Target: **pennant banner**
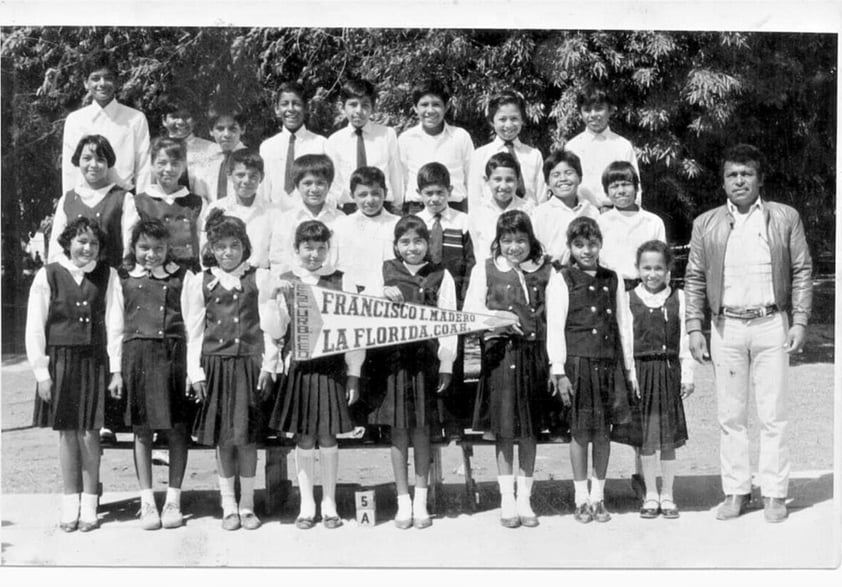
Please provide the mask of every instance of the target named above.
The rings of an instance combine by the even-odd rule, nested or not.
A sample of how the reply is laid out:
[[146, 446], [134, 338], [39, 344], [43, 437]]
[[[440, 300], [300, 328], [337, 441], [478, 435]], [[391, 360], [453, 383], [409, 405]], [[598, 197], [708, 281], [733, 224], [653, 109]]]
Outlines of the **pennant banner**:
[[382, 298], [333, 290], [295, 282], [293, 296], [292, 337], [292, 359], [303, 360], [360, 349], [380, 347], [503, 327], [515, 324], [517, 319], [468, 312], [445, 310], [434, 307], [408, 303], [395, 303]]

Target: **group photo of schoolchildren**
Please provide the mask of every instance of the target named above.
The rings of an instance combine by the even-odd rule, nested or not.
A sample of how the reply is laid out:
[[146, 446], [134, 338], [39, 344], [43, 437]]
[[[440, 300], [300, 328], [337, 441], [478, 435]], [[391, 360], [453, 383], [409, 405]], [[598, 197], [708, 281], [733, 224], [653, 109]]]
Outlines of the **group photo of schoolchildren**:
[[[175, 94], [162, 97], [155, 117], [120, 101], [122, 84], [128, 81], [111, 49], [93, 50], [75, 70], [86, 96], [61, 122], [60, 193], [41, 195], [56, 200], [25, 301], [25, 354], [34, 379], [32, 425], [56, 432], [62, 496], [56, 524], [63, 532], [108, 532], [100, 511], [100, 469], [118, 435], [130, 435], [137, 484], [137, 530], [175, 529], [190, 521], [181, 494], [191, 491], [191, 457], [199, 446], [213, 449], [221, 530], [258, 530], [267, 520], [255, 503], [259, 450], [266, 442], [290, 442], [298, 511], [290, 529], [339, 528], [354, 518], [336, 504], [339, 474], [342, 439], [352, 436], [384, 445], [389, 452], [397, 507], [391, 522], [397, 529], [427, 529], [438, 521], [429, 499], [434, 451], [471, 437], [493, 445], [500, 527], [533, 528], [542, 524], [532, 499], [537, 454], [561, 450], [572, 471], [573, 524], [608, 524], [617, 509], [606, 486], [613, 450], [633, 450], [634, 472], [628, 480], [640, 519], [679, 519], [687, 497], [675, 490], [679, 459], [695, 428], [685, 408], [699, 394], [694, 373], [711, 365], [718, 426], [722, 497], [710, 517], [724, 523], [746, 513], [754, 485], [766, 523], [787, 521], [791, 458], [787, 443], [788, 363], [804, 349], [812, 307], [814, 267], [801, 209], [765, 198], [770, 153], [739, 134], [722, 139], [716, 160], [717, 206], [702, 209], [682, 230], [658, 199], [660, 186], [646, 182], [639, 146], [623, 135], [626, 86], [606, 76], [581, 83], [566, 107], [578, 130], [548, 150], [528, 143], [535, 112], [518, 78], [487, 93], [484, 133], [466, 131], [453, 112], [460, 88], [430, 72], [403, 88], [414, 124], [396, 128], [378, 114], [384, 94], [377, 72], [345, 72], [330, 89], [312, 87], [305, 71], [276, 81], [264, 93], [277, 127], [256, 143], [247, 132], [254, 122], [238, 96]], [[293, 291], [302, 285], [509, 319], [511, 326], [301, 360], [292, 355]], [[334, 107], [339, 124], [324, 136], [309, 125], [313, 100]], [[167, 490], [155, 493], [153, 454], [167, 448]], [[760, 429], [747, 427], [750, 410]]]

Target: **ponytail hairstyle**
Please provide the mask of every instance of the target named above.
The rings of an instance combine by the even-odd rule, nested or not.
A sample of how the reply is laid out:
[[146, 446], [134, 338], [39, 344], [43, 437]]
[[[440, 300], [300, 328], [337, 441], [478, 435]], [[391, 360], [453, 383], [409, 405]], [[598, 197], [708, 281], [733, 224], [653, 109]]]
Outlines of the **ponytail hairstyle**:
[[231, 237], [240, 240], [243, 246], [243, 262], [251, 256], [251, 243], [246, 231], [246, 225], [241, 219], [231, 216], [227, 216], [220, 208], [213, 208], [208, 215], [205, 226], [207, 241], [202, 251], [202, 264], [206, 267], [213, 267], [218, 265], [212, 250], [216, 243], [225, 238]]

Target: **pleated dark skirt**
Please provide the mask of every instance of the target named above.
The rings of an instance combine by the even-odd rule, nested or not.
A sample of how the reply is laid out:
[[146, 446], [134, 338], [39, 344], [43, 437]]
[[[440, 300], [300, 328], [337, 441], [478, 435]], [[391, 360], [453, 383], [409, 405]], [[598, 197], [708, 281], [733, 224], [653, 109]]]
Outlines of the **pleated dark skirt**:
[[436, 389], [438, 385], [438, 377], [439, 363], [437, 355], [437, 344], [432, 340], [390, 347], [377, 357], [381, 363], [377, 368], [379, 373], [372, 374], [369, 383], [375, 385], [368, 395], [367, 401], [371, 403], [372, 411], [368, 423], [388, 426], [401, 429], [424, 428], [432, 429], [440, 424], [436, 401]]
[[[609, 439], [612, 423], [627, 422], [629, 418], [628, 398], [621, 396], [626, 393], [622, 368], [617, 361], [574, 356], [568, 358], [565, 364], [565, 372], [574, 388], [574, 393], [569, 414], [571, 436], [580, 443]], [[622, 400], [623, 411], [617, 409], [618, 400]]]
[[257, 388], [261, 366], [261, 356], [239, 356], [203, 355], [201, 363], [206, 375], [207, 397], [202, 404], [194, 422], [193, 431], [198, 443], [211, 446], [222, 444], [244, 445], [256, 442], [265, 436], [267, 416], [270, 407], [260, 397], [260, 393]]
[[510, 439], [536, 437], [545, 426], [549, 410], [548, 377], [548, 361], [544, 341], [527, 341], [519, 337], [494, 338], [482, 344], [481, 373], [478, 384], [472, 426], [474, 430], [490, 431], [500, 438]]
[[305, 361], [293, 361], [281, 387], [281, 392], [276, 399], [269, 425], [272, 429], [303, 435], [332, 436], [354, 430], [346, 397], [346, 369], [343, 355], [333, 355]]
[[108, 376], [108, 360], [105, 348], [101, 346], [50, 346], [47, 351], [49, 358], [49, 370], [53, 383], [52, 397], [49, 403], [42, 401], [36, 390], [33, 419], [33, 425], [39, 427], [49, 427], [55, 430], [99, 430], [104, 424], [104, 400], [107, 392]]
[[677, 448], [683, 446], [688, 438], [686, 419], [680, 394], [681, 376], [680, 361], [676, 359], [654, 358], [650, 359], [635, 359], [636, 371], [641, 394], [640, 401], [632, 408], [632, 418], [630, 423], [613, 427], [611, 435], [612, 440], [650, 451]]
[[195, 415], [195, 404], [185, 397], [186, 385], [186, 344], [184, 340], [175, 338], [164, 339], [133, 339], [124, 343], [122, 365], [122, 372], [127, 402], [124, 411], [124, 425], [136, 428], [146, 427], [156, 430], [171, 429], [175, 424], [192, 422]]

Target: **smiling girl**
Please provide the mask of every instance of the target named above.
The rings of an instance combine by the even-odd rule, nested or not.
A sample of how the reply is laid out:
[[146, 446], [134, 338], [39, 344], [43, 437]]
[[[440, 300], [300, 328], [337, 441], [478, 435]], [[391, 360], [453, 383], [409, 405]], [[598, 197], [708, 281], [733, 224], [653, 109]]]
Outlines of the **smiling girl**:
[[99, 431], [104, 421], [104, 404], [109, 366], [112, 374], [108, 389], [116, 393], [121, 385], [120, 364], [115, 342], [106, 328], [106, 319], [115, 311], [111, 291], [119, 285], [116, 270], [99, 261], [104, 234], [95, 221], [81, 217], [70, 221], [58, 237], [57, 242], [64, 252], [64, 256], [40, 269], [33, 282], [29, 297], [25, 337], [27, 357], [33, 369], [37, 383], [33, 425], [59, 430], [59, 459], [64, 490], [60, 528], [65, 531], [89, 531], [98, 527], [97, 511], [100, 457]]
[[[546, 391], [551, 353], [558, 345], [556, 339], [564, 323], [547, 324], [547, 304], [554, 304], [564, 284], [543, 255], [541, 245], [535, 237], [528, 217], [522, 210], [506, 211], [498, 218], [491, 258], [476, 265], [472, 272], [464, 306], [465, 311], [487, 314], [516, 314], [518, 325], [484, 332], [481, 338], [481, 370], [472, 428], [492, 433], [496, 441], [498, 480], [501, 496], [501, 524], [508, 528], [538, 526], [538, 519], [531, 507], [530, 501], [536, 453], [537, 435], [543, 427], [549, 396]], [[515, 494], [513, 462], [515, 442], [519, 448], [518, 455], [517, 500]]]

